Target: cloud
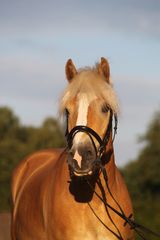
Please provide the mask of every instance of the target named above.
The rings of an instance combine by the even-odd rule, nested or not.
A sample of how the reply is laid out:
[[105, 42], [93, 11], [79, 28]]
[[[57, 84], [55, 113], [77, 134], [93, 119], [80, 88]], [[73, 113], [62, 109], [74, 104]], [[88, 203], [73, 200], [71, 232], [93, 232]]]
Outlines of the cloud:
[[2, 106], [6, 106], [12, 108], [17, 116], [19, 117], [22, 123], [23, 124], [39, 126], [44, 120], [45, 118], [50, 116], [53, 117], [58, 117], [58, 101], [55, 100], [54, 97], [50, 97], [50, 99], [46, 99], [42, 98], [41, 99], [37, 98], [32, 98], [20, 96], [1, 95], [0, 102], [0, 107]]
[[99, 1], [78, 1], [68, 0], [67, 3], [63, 0], [57, 1], [49, 1], [51, 0], [44, 1], [40, 0], [30, 1], [32, 0], [22, 1], [17, 0], [13, 1], [6, 0], [1, 4], [0, 15], [0, 20], [1, 32], [13, 35], [16, 33], [27, 35], [28, 33], [36, 35], [43, 33], [49, 36], [54, 36], [54, 34], [58, 34], [62, 36], [67, 34], [75, 36], [74, 35], [101, 33], [120, 32], [126, 32], [130, 34], [149, 35], [147, 36], [158, 38], [160, 37], [160, 27], [159, 29], [160, 21], [160, 2], [156, 0], [151, 1], [149, 0], [142, 0], [140, 1], [136, 0], [132, 1], [122, 0], [121, 1], [117, 0], [109, 1], [103, 0]]
[[122, 122], [121, 121], [122, 128], [127, 130], [127, 131], [130, 135], [134, 135], [144, 131], [153, 113], [159, 108], [160, 104], [160, 94], [159, 96], [160, 83], [159, 78], [155, 79], [151, 79], [146, 77], [146, 75], [144, 78], [138, 77], [129, 76], [125, 78], [119, 77], [116, 82], [116, 88], [118, 96], [120, 101], [121, 111], [120, 117]]
[[25, 98], [29, 100], [35, 100], [57, 99], [60, 92], [65, 84], [63, 80], [65, 76], [63, 70], [62, 74], [60, 70], [62, 68], [56, 62], [52, 62], [48, 59], [40, 58], [35, 58], [31, 55], [30, 57], [26, 58], [20, 57], [22, 56], [16, 57], [11, 56], [4, 58], [0, 58], [0, 74], [1, 90], [0, 88], [1, 95], [1, 99], [3, 95], [4, 96], [15, 97], [21, 98], [19, 97]]

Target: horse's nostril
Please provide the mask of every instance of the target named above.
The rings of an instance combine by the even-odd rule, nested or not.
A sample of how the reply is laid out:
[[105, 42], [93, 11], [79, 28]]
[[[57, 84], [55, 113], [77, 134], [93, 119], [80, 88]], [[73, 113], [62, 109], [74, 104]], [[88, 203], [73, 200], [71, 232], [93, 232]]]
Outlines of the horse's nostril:
[[86, 153], [86, 155], [88, 158], [93, 156], [93, 154], [91, 150], [88, 150]]

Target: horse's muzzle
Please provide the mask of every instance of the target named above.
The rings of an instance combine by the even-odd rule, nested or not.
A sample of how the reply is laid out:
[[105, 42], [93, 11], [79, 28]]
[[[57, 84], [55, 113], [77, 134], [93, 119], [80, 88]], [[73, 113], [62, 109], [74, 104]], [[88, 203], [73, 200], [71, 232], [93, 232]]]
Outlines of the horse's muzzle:
[[81, 176], [92, 175], [94, 171], [94, 163], [96, 158], [96, 154], [95, 150], [92, 145], [92, 144], [87, 143], [89, 144], [84, 145], [80, 145], [76, 148], [72, 147], [68, 154], [68, 163], [69, 167], [73, 174], [77, 176]]

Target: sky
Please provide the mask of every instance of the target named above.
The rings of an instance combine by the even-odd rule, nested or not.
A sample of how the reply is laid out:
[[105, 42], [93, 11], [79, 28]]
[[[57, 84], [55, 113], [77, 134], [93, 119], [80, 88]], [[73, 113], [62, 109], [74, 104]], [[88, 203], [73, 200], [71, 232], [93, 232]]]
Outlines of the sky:
[[44, 0], [0, 0], [0, 106], [7, 106], [11, 107], [21, 120], [23, 124], [39, 126], [47, 116], [57, 117], [59, 99], [67, 83], [65, 76], [65, 64], [68, 58], [72, 58], [73, 62], [78, 68], [86, 66], [92, 66], [103, 57], [107, 58], [110, 64], [112, 80], [119, 99], [121, 111], [119, 118], [118, 133], [114, 144], [117, 165], [121, 166], [132, 160], [136, 159], [139, 151], [142, 146], [137, 142], [138, 137], [143, 135], [154, 114], [160, 107], [160, 0], [101, 0], [97, 1], [93, 0], [83, 0], [79, 1], [75, 0]]

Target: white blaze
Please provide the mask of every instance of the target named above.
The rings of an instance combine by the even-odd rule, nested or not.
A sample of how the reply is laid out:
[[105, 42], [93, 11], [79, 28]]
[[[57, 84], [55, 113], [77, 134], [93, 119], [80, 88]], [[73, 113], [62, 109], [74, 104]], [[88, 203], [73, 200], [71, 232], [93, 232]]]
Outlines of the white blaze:
[[[87, 125], [87, 121], [88, 109], [90, 102], [86, 94], [80, 94], [79, 97], [78, 115], [77, 119], [76, 126], [81, 125], [87, 126], [85, 125]], [[80, 132], [78, 133], [77, 133], [74, 139], [74, 142], [75, 144], [79, 144], [81, 141], [82, 135], [85, 133]]]
[[81, 96], [80, 98], [78, 110], [78, 114], [77, 121], [76, 125], [86, 125], [87, 123], [87, 117], [89, 104], [89, 100], [86, 95], [87, 94], [83, 94], [79, 95]]
[[[90, 104], [96, 97], [90, 94], [84, 94], [80, 93], [78, 97], [79, 101], [78, 109], [78, 113], [76, 125], [77, 126], [81, 125], [86, 126], [87, 124], [88, 109]], [[80, 132], [79, 132], [75, 135], [73, 143], [74, 144], [77, 146], [82, 143], [82, 136], [86, 133]], [[73, 158], [76, 160], [80, 168], [81, 168], [82, 157], [79, 154], [77, 150], [76, 150]], [[86, 136], [88, 137], [87, 134]]]
[[[88, 109], [90, 102], [89, 104], [89, 100], [87, 96], [85, 95], [87, 94], [80, 94], [79, 97], [78, 114], [77, 119], [76, 126], [81, 125], [87, 126], [85, 125], [87, 125], [87, 121]], [[77, 145], [81, 143], [81, 141], [82, 135], [85, 133], [80, 132], [78, 133], [77, 133], [74, 139], [74, 144]], [[81, 164], [82, 158], [79, 154], [77, 150], [76, 151], [73, 158], [76, 160], [80, 168], [81, 168]]]
[[80, 156], [77, 150], [76, 151], [73, 158], [74, 159], [76, 160], [80, 168], [81, 168], [82, 156]]

